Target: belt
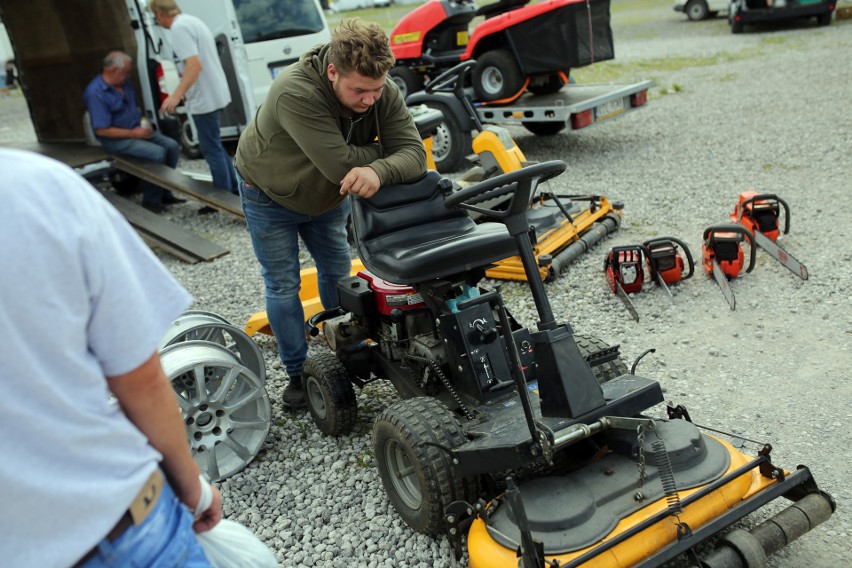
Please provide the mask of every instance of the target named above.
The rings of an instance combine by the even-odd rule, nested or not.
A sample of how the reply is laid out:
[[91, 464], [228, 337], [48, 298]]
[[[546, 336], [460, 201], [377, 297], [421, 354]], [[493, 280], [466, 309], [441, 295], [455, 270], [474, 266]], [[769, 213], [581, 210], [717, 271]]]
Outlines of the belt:
[[[128, 508], [116, 524], [107, 534], [105, 538], [110, 542], [114, 542], [120, 537], [133, 525], [141, 525], [147, 518], [157, 503], [163, 487], [164, 481], [162, 473], [159, 469], [155, 469], [145, 483]], [[99, 553], [99, 544], [90, 549], [81, 559], [74, 564], [72, 568], [80, 568]]]

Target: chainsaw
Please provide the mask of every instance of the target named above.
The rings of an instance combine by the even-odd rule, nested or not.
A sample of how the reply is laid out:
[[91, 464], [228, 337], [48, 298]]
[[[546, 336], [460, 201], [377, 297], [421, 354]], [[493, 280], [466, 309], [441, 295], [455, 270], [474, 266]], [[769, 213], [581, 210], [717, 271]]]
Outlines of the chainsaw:
[[641, 245], [614, 246], [605, 259], [604, 268], [607, 282], [611, 290], [620, 298], [635, 321], [639, 322], [639, 315], [627, 294], [641, 291], [644, 280], [643, 260], [644, 249]]
[[[668, 286], [689, 278], [694, 274], [694, 261], [689, 249], [684, 242], [673, 237], [659, 237], [644, 242], [643, 247], [650, 277], [673, 298]], [[684, 257], [680, 255], [679, 248], [683, 253]]]
[[[703, 265], [707, 274], [713, 276], [733, 311], [736, 306], [735, 296], [728, 280], [736, 278], [754, 269], [756, 250], [754, 237], [751, 232], [740, 224], [724, 224], [709, 227], [704, 231], [702, 248], [703, 256]], [[746, 239], [749, 243], [749, 263], [745, 265], [745, 256], [741, 243]]]
[[804, 280], [808, 280], [808, 272], [806, 267], [788, 253], [776, 243], [781, 231], [779, 219], [783, 208], [784, 218], [783, 234], [788, 234], [790, 226], [790, 213], [788, 205], [785, 201], [773, 194], [757, 194], [754, 190], [740, 193], [739, 202], [730, 217], [733, 222], [741, 224], [752, 233], [756, 244], [767, 252], [789, 270]]

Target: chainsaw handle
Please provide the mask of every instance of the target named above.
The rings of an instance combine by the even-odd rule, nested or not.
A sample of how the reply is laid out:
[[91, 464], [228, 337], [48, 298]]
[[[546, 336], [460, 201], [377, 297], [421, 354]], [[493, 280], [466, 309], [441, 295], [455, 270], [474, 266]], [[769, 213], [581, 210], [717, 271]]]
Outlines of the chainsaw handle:
[[684, 280], [690, 278], [694, 273], [695, 264], [689, 248], [683, 241], [674, 237], [659, 237], [657, 238], [651, 239], [644, 242], [643, 246], [645, 250], [646, 258], [650, 259], [650, 249], [651, 245], [661, 242], [672, 242], [678, 245], [683, 251], [688, 263], [688, 272], [683, 278]]
[[754, 241], [754, 237], [751, 232], [740, 224], [730, 223], [711, 226], [705, 229], [703, 237], [705, 244], [711, 236], [717, 233], [734, 233], [744, 236], [749, 242], [750, 248], [749, 263], [744, 273], [750, 273], [754, 267], [756, 259], [756, 245]]
[[638, 261], [640, 264], [645, 260], [647, 252], [642, 246], [636, 245], [624, 245], [622, 246], [614, 246], [604, 260], [604, 268], [605, 268], [611, 265], [616, 270], [620, 265], [617, 252], [637, 252], [639, 256]]
[[784, 210], [784, 228], [783, 233], [788, 234], [790, 227], [790, 210], [788, 204], [781, 198], [774, 194], [758, 194], [744, 201], [741, 205], [738, 221], [742, 218], [747, 207], [759, 201], [773, 201], [782, 205], [782, 209]]

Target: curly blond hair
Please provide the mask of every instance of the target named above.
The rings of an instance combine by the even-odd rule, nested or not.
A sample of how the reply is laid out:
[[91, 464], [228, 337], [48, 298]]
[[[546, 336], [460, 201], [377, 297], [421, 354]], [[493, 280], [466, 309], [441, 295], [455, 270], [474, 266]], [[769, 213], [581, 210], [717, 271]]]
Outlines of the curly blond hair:
[[334, 32], [330, 44], [329, 60], [342, 75], [355, 71], [361, 75], [374, 79], [381, 79], [393, 67], [395, 60], [389, 44], [389, 38], [382, 28], [376, 23], [362, 20], [358, 18], [353, 18], [348, 20], [344, 20]]

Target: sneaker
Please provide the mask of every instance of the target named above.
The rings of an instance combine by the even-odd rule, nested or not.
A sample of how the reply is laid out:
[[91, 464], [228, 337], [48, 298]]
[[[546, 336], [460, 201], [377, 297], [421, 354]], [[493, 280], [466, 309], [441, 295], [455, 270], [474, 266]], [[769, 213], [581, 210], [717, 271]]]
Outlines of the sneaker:
[[171, 193], [167, 193], [163, 195], [162, 202], [165, 205], [184, 203], [186, 202], [186, 199], [177, 196]]
[[283, 393], [282, 399], [282, 403], [285, 408], [294, 409], [301, 408], [306, 405], [304, 389], [301, 375], [294, 375], [290, 377], [289, 382]]
[[145, 209], [154, 213], [159, 214], [163, 213], [166, 209], [164, 205], [158, 203], [154, 203], [148, 202], [143, 201], [141, 205]]

